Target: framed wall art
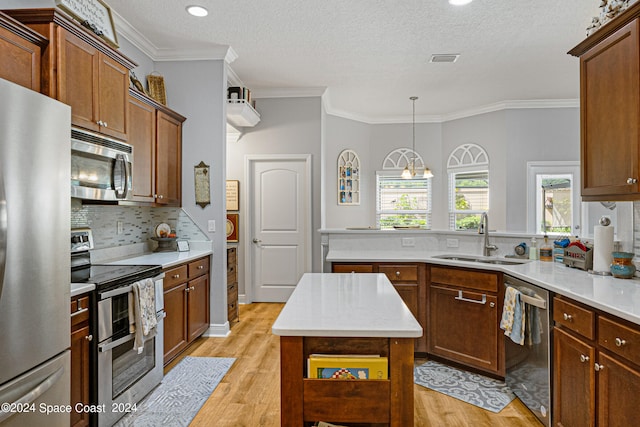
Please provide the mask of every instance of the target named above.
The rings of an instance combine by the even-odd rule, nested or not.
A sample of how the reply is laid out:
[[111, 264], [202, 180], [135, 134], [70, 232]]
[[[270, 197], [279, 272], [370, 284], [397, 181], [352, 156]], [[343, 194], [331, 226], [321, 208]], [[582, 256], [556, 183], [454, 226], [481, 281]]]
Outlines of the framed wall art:
[[226, 211], [239, 211], [239, 180], [226, 180]]
[[195, 185], [195, 194], [196, 204], [203, 208], [211, 203], [210, 182], [210, 167], [202, 161], [194, 167]]
[[348, 149], [341, 152], [338, 158], [338, 174], [337, 178], [338, 186], [338, 205], [360, 205], [360, 161], [356, 152]]
[[233, 242], [238, 242], [238, 237], [239, 233], [238, 228], [239, 214], [235, 213], [227, 213], [226, 230], [226, 240], [228, 243]]

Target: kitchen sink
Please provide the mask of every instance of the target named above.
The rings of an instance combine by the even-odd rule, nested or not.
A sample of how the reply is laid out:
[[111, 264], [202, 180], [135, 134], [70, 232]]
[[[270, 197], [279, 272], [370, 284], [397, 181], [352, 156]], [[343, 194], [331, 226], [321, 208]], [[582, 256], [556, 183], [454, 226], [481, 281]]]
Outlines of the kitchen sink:
[[447, 254], [448, 255], [438, 255], [433, 257], [433, 258], [449, 260], [472, 262], [491, 264], [504, 265], [516, 265], [525, 263], [530, 261], [527, 259], [516, 259], [494, 258], [480, 256]]

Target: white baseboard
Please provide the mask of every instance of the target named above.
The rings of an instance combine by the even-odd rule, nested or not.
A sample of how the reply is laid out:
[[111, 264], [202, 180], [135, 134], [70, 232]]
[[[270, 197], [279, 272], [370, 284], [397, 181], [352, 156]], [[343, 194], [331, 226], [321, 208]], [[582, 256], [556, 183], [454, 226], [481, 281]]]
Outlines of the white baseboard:
[[223, 324], [211, 324], [208, 330], [204, 332], [202, 336], [207, 337], [227, 337], [230, 333], [229, 321], [228, 321]]

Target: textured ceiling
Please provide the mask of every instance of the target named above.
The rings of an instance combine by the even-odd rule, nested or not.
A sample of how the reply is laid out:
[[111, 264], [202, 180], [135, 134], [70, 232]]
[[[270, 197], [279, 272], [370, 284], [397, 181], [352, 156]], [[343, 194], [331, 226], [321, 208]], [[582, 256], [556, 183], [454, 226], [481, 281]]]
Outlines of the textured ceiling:
[[[565, 53], [585, 38], [585, 28], [598, 13], [600, 0], [476, 0], [467, 6], [452, 6], [445, 0], [106, 0], [110, 7], [144, 37], [155, 52], [182, 52], [181, 57], [202, 57], [202, 53], [228, 44], [239, 57], [230, 65], [235, 73], [254, 94], [327, 88], [329, 112], [373, 123], [411, 120], [411, 95], [419, 96], [415, 111], [419, 121], [428, 121], [498, 104], [521, 101], [574, 100], [579, 96], [579, 61]], [[194, 2], [209, 9], [209, 16], [196, 19], [185, 12], [185, 6]], [[430, 55], [444, 53], [461, 54], [456, 63], [429, 63]]]

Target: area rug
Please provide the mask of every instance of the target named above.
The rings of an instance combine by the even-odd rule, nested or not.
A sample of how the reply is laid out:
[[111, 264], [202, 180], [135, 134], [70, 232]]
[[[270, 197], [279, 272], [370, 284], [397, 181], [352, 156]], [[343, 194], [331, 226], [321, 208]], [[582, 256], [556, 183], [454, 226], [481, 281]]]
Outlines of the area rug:
[[187, 356], [166, 374], [161, 384], [139, 403], [135, 412], [128, 414], [114, 425], [120, 427], [127, 427], [188, 426], [199, 410], [231, 367], [235, 360], [235, 358], [192, 357]]
[[414, 383], [439, 392], [495, 413], [499, 412], [516, 397], [504, 382], [491, 378], [457, 369], [434, 361], [428, 361], [414, 369]]

